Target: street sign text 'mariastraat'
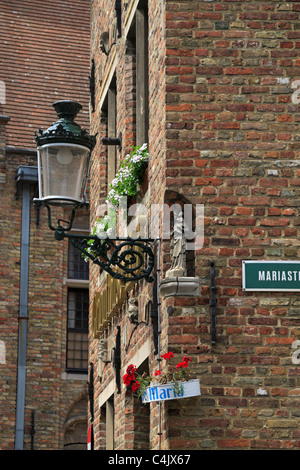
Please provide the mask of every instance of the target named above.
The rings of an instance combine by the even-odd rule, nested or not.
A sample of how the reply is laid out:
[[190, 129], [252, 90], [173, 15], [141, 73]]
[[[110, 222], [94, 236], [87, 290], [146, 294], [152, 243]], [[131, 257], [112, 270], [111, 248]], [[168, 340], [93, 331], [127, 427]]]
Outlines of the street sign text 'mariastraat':
[[244, 291], [300, 291], [300, 261], [261, 261], [253, 260], [249, 261], [244, 260], [242, 266], [242, 286]]

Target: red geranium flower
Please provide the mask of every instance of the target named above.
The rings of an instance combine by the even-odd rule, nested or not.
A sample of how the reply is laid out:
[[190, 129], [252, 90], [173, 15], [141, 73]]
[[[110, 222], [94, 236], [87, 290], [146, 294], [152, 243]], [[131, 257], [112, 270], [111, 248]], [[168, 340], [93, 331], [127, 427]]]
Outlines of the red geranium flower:
[[127, 367], [127, 371], [126, 371], [128, 376], [132, 379], [130, 380], [135, 380], [135, 372], [137, 369], [136, 367], [131, 364]]
[[185, 361], [181, 362], [176, 365], [176, 368], [186, 368], [188, 367], [188, 363]]
[[157, 370], [154, 375], [157, 376], [161, 375], [161, 370]]
[[137, 381], [136, 381], [132, 383], [132, 391], [135, 392], [136, 392], [137, 389], [140, 388], [140, 383]]
[[123, 376], [123, 380], [124, 384], [128, 386], [131, 382], [135, 381], [135, 372], [137, 369], [134, 365], [130, 364], [127, 368], [127, 373]]
[[127, 368], [127, 374], [132, 375], [130, 374], [134, 374], [134, 372], [135, 372], [137, 368], [132, 364], [130, 364]]
[[183, 357], [183, 361], [189, 363], [187, 362], [192, 362], [192, 361], [191, 357], [185, 356]]
[[131, 379], [129, 375], [127, 374], [126, 373], [123, 377], [123, 380], [124, 384], [128, 386], [129, 384], [130, 386], [131, 380]]
[[174, 355], [173, 353], [169, 351], [169, 352], [162, 355], [160, 356], [165, 359], [169, 359], [175, 356]]

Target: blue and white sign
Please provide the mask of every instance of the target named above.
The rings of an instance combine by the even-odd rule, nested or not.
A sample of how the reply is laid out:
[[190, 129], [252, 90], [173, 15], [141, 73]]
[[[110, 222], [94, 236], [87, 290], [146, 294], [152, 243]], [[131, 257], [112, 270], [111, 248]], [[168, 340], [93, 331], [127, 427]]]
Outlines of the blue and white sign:
[[198, 379], [185, 382], [179, 382], [179, 386], [176, 391], [175, 388], [174, 383], [160, 384], [153, 384], [146, 389], [145, 393], [142, 397], [142, 402], [145, 403], [168, 400], [185, 398], [200, 395], [200, 384]]

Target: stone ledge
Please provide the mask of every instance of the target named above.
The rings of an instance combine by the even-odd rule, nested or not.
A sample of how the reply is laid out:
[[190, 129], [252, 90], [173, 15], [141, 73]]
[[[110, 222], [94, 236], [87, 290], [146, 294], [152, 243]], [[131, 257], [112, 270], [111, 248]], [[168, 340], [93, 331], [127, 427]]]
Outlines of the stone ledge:
[[200, 292], [199, 284], [199, 279], [196, 277], [172, 277], [166, 278], [161, 281], [160, 286], [160, 294], [164, 297], [178, 296], [191, 297], [195, 297], [199, 296]]

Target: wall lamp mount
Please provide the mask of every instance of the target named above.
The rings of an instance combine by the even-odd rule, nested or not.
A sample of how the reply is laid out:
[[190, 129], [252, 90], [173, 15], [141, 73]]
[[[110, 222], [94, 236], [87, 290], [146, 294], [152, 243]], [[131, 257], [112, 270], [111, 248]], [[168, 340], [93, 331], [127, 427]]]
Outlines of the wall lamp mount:
[[[155, 279], [151, 276], [155, 259], [152, 247], [155, 240], [150, 238], [110, 237], [109, 236], [102, 238], [95, 235], [78, 235], [71, 232], [77, 209], [89, 206], [85, 196], [88, 177], [91, 153], [96, 143], [96, 136], [91, 136], [74, 121], [75, 117], [82, 107], [77, 101], [63, 100], [53, 104], [59, 118], [56, 122], [45, 131], [41, 129], [34, 135], [37, 144], [38, 166], [38, 179], [39, 197], [33, 200], [37, 207], [44, 206], [48, 212], [48, 226], [54, 233], [54, 239], [59, 240], [69, 238], [74, 246], [80, 250], [85, 258], [91, 260], [114, 278], [127, 282], [137, 281], [143, 279], [150, 283]], [[58, 219], [55, 227], [52, 222], [52, 211], [54, 207], [59, 207], [70, 213], [68, 220]], [[122, 145], [122, 135], [117, 139], [108, 139], [107, 145]]]
[[122, 149], [122, 134], [121, 132], [117, 138], [112, 138], [106, 137], [102, 139], [102, 144], [108, 146], [117, 146], [120, 152]]

